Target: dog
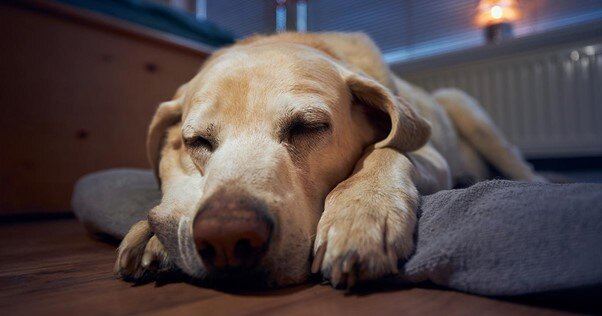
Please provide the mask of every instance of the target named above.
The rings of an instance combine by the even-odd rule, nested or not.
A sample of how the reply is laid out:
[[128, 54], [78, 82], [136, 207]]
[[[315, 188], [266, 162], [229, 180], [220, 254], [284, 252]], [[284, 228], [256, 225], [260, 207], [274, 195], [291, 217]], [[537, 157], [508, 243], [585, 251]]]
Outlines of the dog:
[[207, 60], [194, 78], [180, 87], [171, 101], [160, 104], [150, 125], [147, 142], [148, 155], [163, 192], [162, 203], [148, 212], [148, 219], [134, 225], [119, 246], [115, 270], [123, 278], [136, 281], [155, 277], [165, 271], [178, 270], [195, 279], [223, 281], [249, 279], [268, 288], [303, 283], [313, 273], [319, 273], [335, 287], [343, 288], [397, 274], [398, 264], [412, 254], [416, 212], [420, 196], [451, 188], [456, 184], [481, 181], [490, 176], [489, 165], [510, 180], [543, 181], [495, 126], [476, 100], [459, 90], [443, 89], [430, 94], [406, 82], [391, 72], [373, 41], [363, 33], [283, 33], [276, 35], [256, 35], [216, 52]]

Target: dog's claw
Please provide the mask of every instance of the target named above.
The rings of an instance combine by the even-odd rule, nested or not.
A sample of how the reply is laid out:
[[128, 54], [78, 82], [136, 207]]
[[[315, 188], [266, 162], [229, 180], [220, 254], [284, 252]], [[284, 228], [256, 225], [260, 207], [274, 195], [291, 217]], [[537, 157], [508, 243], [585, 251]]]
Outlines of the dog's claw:
[[394, 252], [390, 251], [389, 250], [388, 254], [391, 267], [391, 273], [393, 274], [397, 274], [399, 273], [398, 266], [398, 257]]
[[335, 264], [333, 264], [331, 278], [331, 282], [333, 286], [333, 287], [337, 288], [341, 281], [342, 276], [341, 265], [339, 262], [335, 262]]
[[122, 269], [122, 270], [127, 268], [129, 261], [129, 255], [130, 249], [126, 247], [120, 252], [119, 257], [119, 268]]
[[321, 245], [320, 245], [317, 250], [312, 263], [311, 269], [311, 273], [319, 273], [326, 251], [327, 244], [325, 243]]
[[[331, 283], [334, 288], [344, 288], [348, 289], [352, 288], [355, 284], [358, 278], [357, 271], [357, 264], [359, 261], [359, 255], [355, 252], [351, 252], [345, 256], [338, 259], [333, 263], [330, 278]], [[326, 274], [325, 277], [329, 277]]]
[[151, 265], [155, 259], [152, 253], [148, 252], [145, 252], [142, 258], [141, 263], [142, 267], [148, 269]]
[[153, 268], [153, 263], [157, 263], [160, 265], [162, 259], [162, 252], [163, 246], [159, 240], [156, 236], [152, 236], [146, 245], [141, 261], [141, 264], [143, 268], [149, 269]]
[[358, 261], [358, 256], [356, 252], [353, 252], [344, 259], [342, 269], [344, 274], [345, 273], [347, 274], [353, 271], [351, 270], [354, 269], [355, 266]]
[[349, 290], [354, 287], [357, 279], [356, 273], [357, 272], [353, 271], [352, 272], [348, 274], [347, 281], [347, 290]]
[[128, 280], [137, 281], [143, 281], [151, 277], [155, 276], [157, 272], [169, 269], [169, 261], [163, 246], [157, 237], [150, 232], [150, 227], [146, 221], [141, 221], [133, 226], [122, 242], [119, 248], [118, 258], [115, 265], [115, 272], [121, 277]]

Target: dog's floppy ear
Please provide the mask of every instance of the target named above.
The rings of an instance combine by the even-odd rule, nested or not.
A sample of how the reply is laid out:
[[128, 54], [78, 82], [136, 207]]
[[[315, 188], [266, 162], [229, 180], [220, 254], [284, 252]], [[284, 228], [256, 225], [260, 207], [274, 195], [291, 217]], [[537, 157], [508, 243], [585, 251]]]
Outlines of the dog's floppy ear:
[[428, 142], [430, 135], [430, 127], [429, 123], [411, 109], [407, 101], [395, 96], [385, 87], [376, 81], [367, 77], [355, 73], [347, 72], [345, 80], [354, 102], [375, 108], [389, 115], [390, 123], [390, 129], [386, 138], [375, 144], [376, 148], [390, 147], [398, 150], [401, 152], [408, 152], [416, 150], [423, 146]]
[[148, 130], [146, 146], [147, 146], [147, 157], [156, 176], [159, 180], [159, 162], [164, 139], [168, 128], [178, 123], [181, 119], [183, 111], [183, 101], [187, 83], [179, 87], [175, 95], [171, 101], [164, 102], [159, 105], [151, 122]]

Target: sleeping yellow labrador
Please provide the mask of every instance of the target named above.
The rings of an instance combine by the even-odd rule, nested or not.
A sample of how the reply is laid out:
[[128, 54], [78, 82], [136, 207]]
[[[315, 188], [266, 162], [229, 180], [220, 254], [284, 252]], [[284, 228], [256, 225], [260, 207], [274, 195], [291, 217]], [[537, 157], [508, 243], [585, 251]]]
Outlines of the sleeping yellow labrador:
[[446, 89], [430, 94], [405, 82], [391, 73], [373, 42], [366, 35], [338, 33], [304, 34], [287, 33], [273, 36], [254, 36], [215, 53], [192, 80], [179, 88], [173, 99], [160, 105], [151, 123], [148, 136], [148, 154], [161, 185], [163, 196], [161, 204], [148, 212], [148, 220], [134, 225], [120, 246], [115, 269], [123, 278], [135, 280], [151, 277], [165, 270], [177, 269], [194, 278], [229, 281], [250, 280], [268, 286], [281, 286], [304, 282], [312, 273], [320, 273], [336, 287], [351, 286], [358, 282], [378, 279], [398, 272], [398, 264], [413, 252], [413, 235], [419, 196], [450, 188], [459, 181], [480, 181], [488, 177], [487, 162], [509, 179], [536, 181], [540, 179], [499, 132], [473, 98], [457, 90]]

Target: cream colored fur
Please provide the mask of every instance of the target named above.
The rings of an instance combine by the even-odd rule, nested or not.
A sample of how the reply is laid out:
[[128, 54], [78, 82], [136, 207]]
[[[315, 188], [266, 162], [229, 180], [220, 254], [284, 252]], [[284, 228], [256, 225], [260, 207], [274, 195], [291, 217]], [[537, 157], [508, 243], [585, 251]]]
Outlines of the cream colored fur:
[[[374, 43], [365, 35], [340, 33], [304, 34], [287, 33], [273, 36], [255, 36], [215, 53], [205, 64], [197, 76], [180, 88], [172, 100], [161, 104], [150, 126], [148, 142], [149, 158], [160, 179], [164, 196], [160, 205], [149, 212], [148, 220], [135, 225], [120, 246], [116, 269], [121, 276], [138, 279], [157, 271], [176, 267], [194, 277], [204, 277], [206, 272], [194, 246], [191, 224], [196, 212], [211, 195], [225, 188], [235, 187], [265, 202], [280, 224], [261, 265], [270, 272], [268, 284], [278, 286], [302, 282], [310, 275], [310, 257], [314, 256], [311, 271], [321, 273], [335, 285], [377, 279], [397, 272], [397, 263], [413, 252], [413, 236], [419, 196], [452, 187], [454, 180], [469, 177], [475, 182], [487, 178], [486, 160], [511, 179], [539, 180], [473, 99], [458, 90], [441, 90], [432, 95], [391, 74]], [[297, 135], [287, 131], [288, 124], [296, 119], [309, 127]], [[198, 143], [199, 136], [210, 141]]]

